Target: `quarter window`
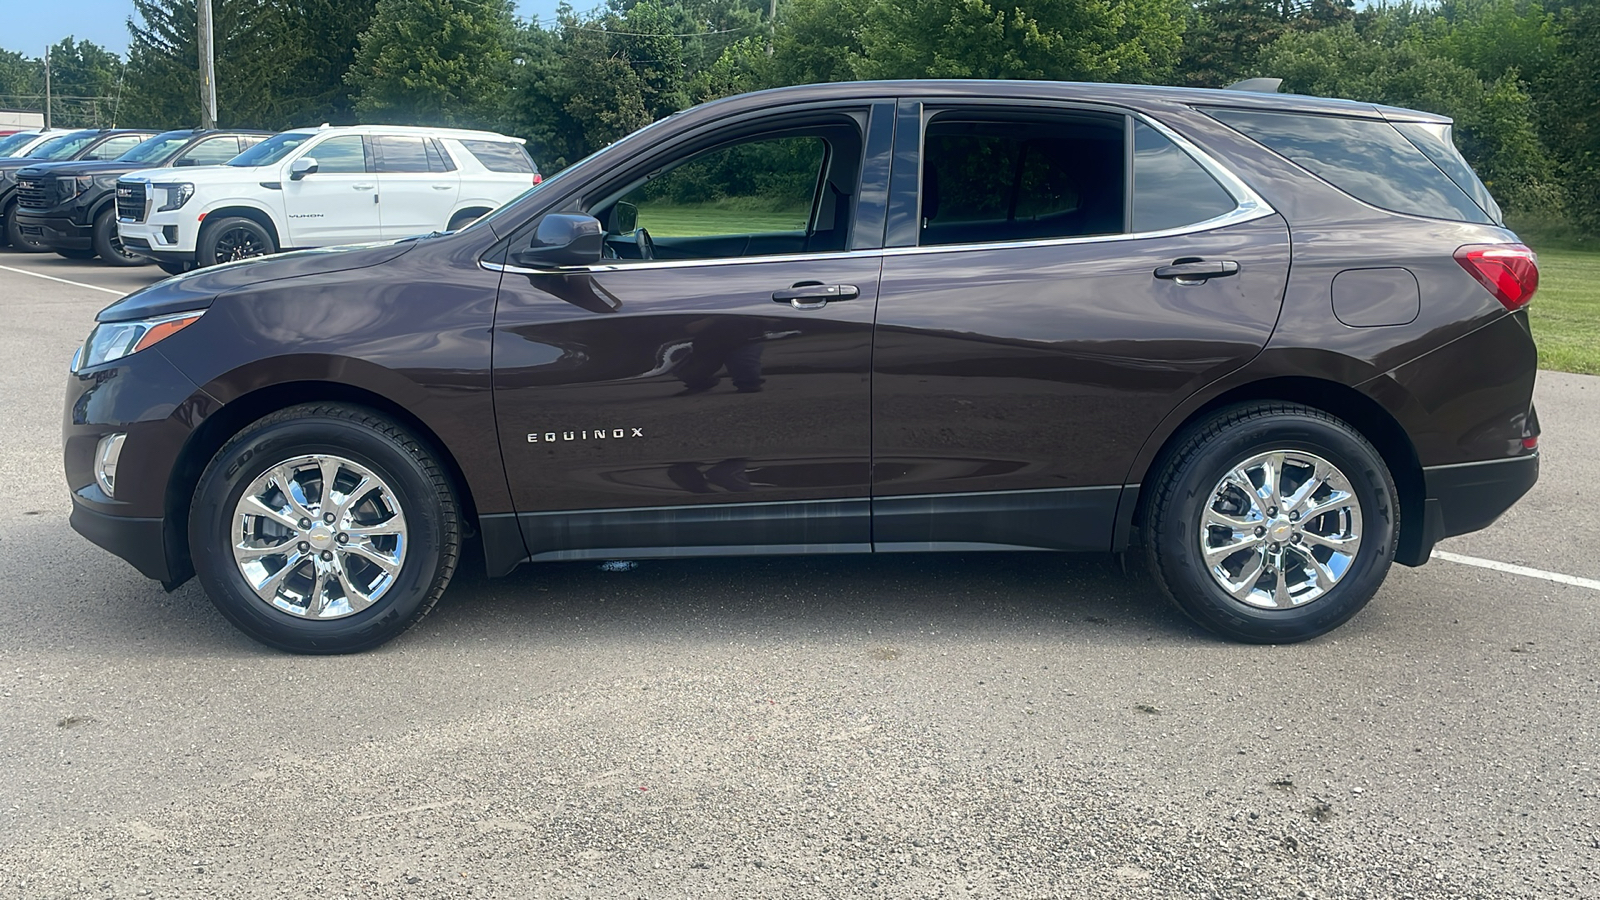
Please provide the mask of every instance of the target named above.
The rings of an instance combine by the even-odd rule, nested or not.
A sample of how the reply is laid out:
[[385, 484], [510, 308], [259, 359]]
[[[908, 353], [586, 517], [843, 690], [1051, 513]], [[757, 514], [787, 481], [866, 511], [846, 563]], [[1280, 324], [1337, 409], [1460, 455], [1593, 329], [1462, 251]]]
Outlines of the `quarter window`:
[[1236, 201], [1198, 162], [1167, 138], [1142, 121], [1134, 124], [1134, 178], [1132, 232], [1139, 233], [1176, 228], [1208, 220], [1231, 212], [1237, 205]]
[[358, 135], [345, 135], [332, 137], [310, 148], [307, 155], [317, 161], [317, 173], [322, 174], [353, 173], [364, 173], [368, 171], [365, 156], [363, 138]]

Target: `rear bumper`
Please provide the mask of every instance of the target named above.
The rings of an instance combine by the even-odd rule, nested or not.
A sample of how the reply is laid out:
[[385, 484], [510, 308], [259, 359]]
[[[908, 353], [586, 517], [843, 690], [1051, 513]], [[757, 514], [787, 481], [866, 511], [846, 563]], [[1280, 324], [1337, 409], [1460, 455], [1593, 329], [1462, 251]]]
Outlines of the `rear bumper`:
[[1420, 565], [1428, 559], [1435, 544], [1444, 538], [1473, 532], [1488, 527], [1532, 488], [1538, 479], [1539, 455], [1535, 452], [1527, 456], [1424, 468], [1426, 495], [1423, 511], [1424, 517], [1420, 546], [1403, 549], [1396, 560], [1407, 565]]
[[16, 214], [19, 228], [52, 249], [92, 249], [92, 226], [80, 225], [68, 217], [36, 215], [27, 210], [19, 209]]

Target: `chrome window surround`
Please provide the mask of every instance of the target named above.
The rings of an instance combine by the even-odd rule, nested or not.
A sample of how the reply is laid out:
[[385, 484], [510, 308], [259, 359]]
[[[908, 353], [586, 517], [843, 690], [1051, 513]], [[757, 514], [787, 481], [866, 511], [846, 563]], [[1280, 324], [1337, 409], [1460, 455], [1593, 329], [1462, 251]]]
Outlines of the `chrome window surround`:
[[660, 269], [836, 259], [843, 260], [991, 250], [1036, 248], [1172, 237], [1225, 227], [1275, 215], [1276, 211], [1242, 180], [1190, 141], [1163, 124], [1138, 111], [1129, 110], [1124, 113], [1151, 127], [1193, 158], [1234, 197], [1237, 205], [1234, 210], [1219, 216], [1182, 226], [1155, 231], [1026, 240], [869, 249], [861, 250], [677, 260], [621, 261], [585, 266], [538, 269], [480, 261], [480, 266], [486, 270], [522, 274], [565, 275], [644, 269]]

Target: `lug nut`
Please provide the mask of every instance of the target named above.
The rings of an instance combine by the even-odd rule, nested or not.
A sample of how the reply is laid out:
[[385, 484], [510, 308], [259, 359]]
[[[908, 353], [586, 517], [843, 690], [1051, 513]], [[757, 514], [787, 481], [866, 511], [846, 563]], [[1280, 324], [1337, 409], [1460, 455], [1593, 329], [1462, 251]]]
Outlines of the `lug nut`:
[[1290, 514], [1290, 522], [1296, 522], [1300, 519], [1300, 515], [1297, 511]]
[[1268, 511], [1268, 515], [1274, 517], [1278, 515], [1278, 507], [1271, 507]]
[[337, 535], [337, 539], [338, 543], [343, 544], [348, 543], [349, 538], [348, 534], [341, 533]]
[[324, 522], [331, 524], [335, 521], [335, 514], [331, 512], [324, 514]]
[[333, 553], [328, 550], [324, 550], [321, 554], [321, 558], [326, 561], [331, 561], [333, 558]]
[[1265, 535], [1266, 529], [1262, 526], [1257, 526], [1254, 531], [1256, 536], [1261, 536]]
[[308, 519], [301, 519], [299, 526], [302, 530], [311, 528], [312, 522]]
[[1292, 542], [1297, 544], [1301, 542], [1301, 536], [1298, 532], [1292, 535]]
[[309, 550], [309, 543], [302, 541], [297, 546], [297, 550], [301, 552], [305, 552]]

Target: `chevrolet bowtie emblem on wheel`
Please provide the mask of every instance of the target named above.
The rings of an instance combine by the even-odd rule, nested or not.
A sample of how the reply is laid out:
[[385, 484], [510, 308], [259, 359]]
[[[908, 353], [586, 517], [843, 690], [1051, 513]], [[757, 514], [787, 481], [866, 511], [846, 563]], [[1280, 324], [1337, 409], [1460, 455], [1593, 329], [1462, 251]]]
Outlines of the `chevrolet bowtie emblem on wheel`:
[[642, 428], [614, 428], [612, 429], [603, 429], [534, 433], [527, 434], [527, 443], [554, 443], [560, 441], [573, 441], [578, 440], [644, 438]]

